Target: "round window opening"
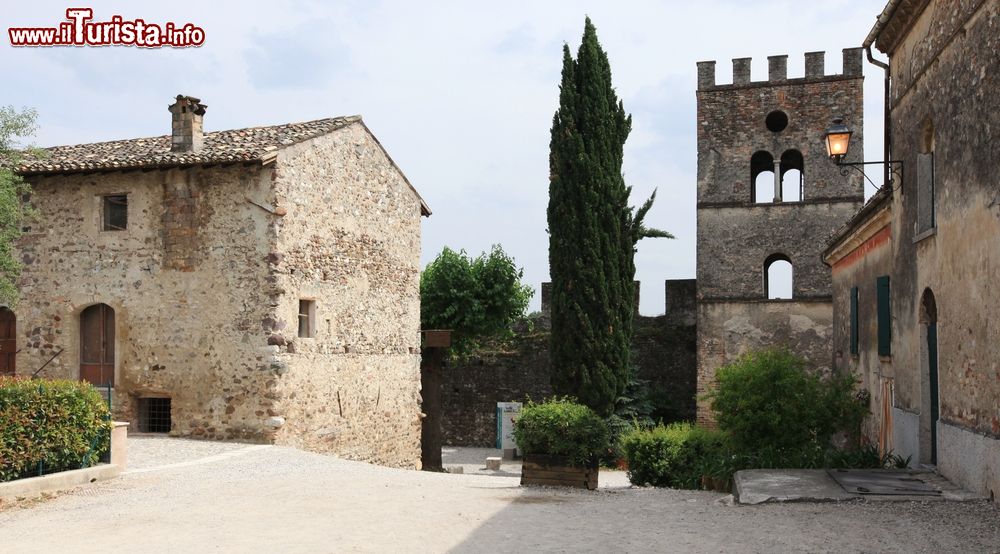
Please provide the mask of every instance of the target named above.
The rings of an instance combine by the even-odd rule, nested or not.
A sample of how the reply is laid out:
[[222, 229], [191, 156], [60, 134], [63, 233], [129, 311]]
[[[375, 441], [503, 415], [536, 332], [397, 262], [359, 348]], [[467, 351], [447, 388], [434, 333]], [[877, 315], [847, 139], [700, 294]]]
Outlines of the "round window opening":
[[773, 111], [766, 116], [765, 123], [766, 127], [773, 132], [779, 132], [785, 129], [788, 123], [788, 116], [783, 111], [777, 110], [778, 111]]

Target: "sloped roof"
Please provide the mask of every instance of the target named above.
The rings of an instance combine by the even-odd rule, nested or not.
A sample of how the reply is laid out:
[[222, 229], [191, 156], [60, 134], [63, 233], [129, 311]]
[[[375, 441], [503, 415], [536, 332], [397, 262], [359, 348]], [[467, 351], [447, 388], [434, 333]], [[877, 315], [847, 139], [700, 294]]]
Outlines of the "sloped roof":
[[15, 168], [16, 172], [25, 176], [132, 169], [154, 169], [212, 164], [258, 162], [263, 163], [273, 160], [280, 149], [336, 130], [359, 122], [369, 134], [420, 202], [422, 216], [432, 215], [430, 208], [362, 120], [360, 114], [296, 123], [211, 132], [204, 134], [202, 148], [197, 152], [171, 152], [171, 135], [44, 148], [40, 157], [25, 156]]
[[42, 149], [45, 154], [39, 158], [25, 157], [15, 170], [24, 175], [145, 168], [162, 168], [217, 163], [262, 162], [271, 158], [276, 150], [341, 128], [361, 120], [361, 116], [346, 116], [296, 123], [204, 133], [204, 145], [199, 152], [171, 152], [171, 135], [96, 143], [53, 147]]

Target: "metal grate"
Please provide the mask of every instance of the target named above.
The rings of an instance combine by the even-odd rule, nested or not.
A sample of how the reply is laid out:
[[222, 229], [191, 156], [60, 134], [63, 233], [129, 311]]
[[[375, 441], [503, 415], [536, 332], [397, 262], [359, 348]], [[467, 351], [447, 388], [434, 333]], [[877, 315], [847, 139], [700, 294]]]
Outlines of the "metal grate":
[[171, 398], [141, 398], [138, 402], [138, 410], [139, 414], [138, 427], [139, 432], [148, 433], [169, 433], [171, 429]]

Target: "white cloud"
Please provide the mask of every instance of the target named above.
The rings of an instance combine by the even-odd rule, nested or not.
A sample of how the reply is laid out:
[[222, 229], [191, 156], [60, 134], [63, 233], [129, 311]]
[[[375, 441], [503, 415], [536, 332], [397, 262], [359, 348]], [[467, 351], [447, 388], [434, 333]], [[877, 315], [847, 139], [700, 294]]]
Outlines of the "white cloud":
[[[637, 203], [659, 188], [649, 224], [674, 232], [677, 240], [644, 240], [637, 255], [638, 278], [644, 282], [643, 313], [663, 312], [662, 280], [694, 277], [695, 208], [694, 96], [696, 60], [717, 59], [719, 83], [730, 79], [729, 58], [753, 56], [755, 78], [763, 78], [767, 55], [788, 53], [790, 75], [801, 75], [804, 51], [827, 50], [827, 71], [840, 71], [840, 49], [860, 44], [884, 4], [882, 0], [806, 2], [518, 1], [504, 3], [375, 1], [203, 2], [195, 9], [180, 3], [93, 2], [96, 20], [116, 15], [153, 21], [191, 22], [206, 29], [206, 45], [196, 49], [154, 51], [125, 48], [14, 49], [0, 44], [0, 62], [5, 71], [5, 104], [36, 107], [40, 114], [39, 144], [62, 144], [168, 133], [167, 104], [177, 92], [198, 96], [209, 105], [205, 127], [215, 130], [360, 113], [436, 212], [424, 224], [424, 262], [428, 261], [446, 245], [477, 253], [498, 242], [524, 266], [526, 278], [535, 287], [548, 276], [546, 227], [548, 131], [557, 102], [562, 43], [577, 48], [585, 14], [591, 15], [611, 62], [616, 88], [634, 119], [634, 132], [626, 148], [625, 172]], [[48, 25], [61, 21], [65, 2], [18, 2], [5, 11], [5, 25]], [[867, 65], [866, 130], [869, 158], [880, 158], [881, 73]]]

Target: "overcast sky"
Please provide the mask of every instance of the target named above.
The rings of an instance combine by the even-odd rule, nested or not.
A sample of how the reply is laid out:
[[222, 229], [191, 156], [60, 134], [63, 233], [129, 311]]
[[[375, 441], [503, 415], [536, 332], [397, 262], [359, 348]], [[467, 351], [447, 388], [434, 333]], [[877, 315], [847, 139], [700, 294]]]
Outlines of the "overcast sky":
[[[0, 104], [38, 109], [40, 127], [34, 143], [46, 146], [169, 134], [168, 104], [178, 92], [199, 97], [208, 105], [204, 128], [209, 131], [360, 114], [435, 212], [423, 222], [423, 264], [430, 262], [445, 245], [477, 254], [498, 243], [524, 267], [526, 281], [534, 287], [548, 278], [546, 219], [549, 127], [557, 102], [562, 43], [578, 48], [585, 14], [591, 17], [610, 60], [616, 90], [633, 118], [633, 132], [625, 148], [624, 174], [637, 204], [658, 187], [658, 199], [648, 218], [649, 225], [670, 231], [678, 238], [641, 241], [636, 259], [637, 278], [643, 282], [641, 312], [648, 315], [663, 313], [663, 280], [695, 277], [695, 112], [696, 60], [717, 60], [717, 83], [731, 83], [731, 58], [753, 57], [753, 80], [766, 80], [767, 55], [788, 54], [789, 77], [804, 75], [803, 52], [825, 50], [827, 73], [841, 72], [841, 48], [861, 45], [885, 0], [769, 1], [575, 1], [493, 2], [377, 1], [56, 2], [34, 0], [5, 5], [0, 60], [4, 78]], [[206, 30], [202, 48], [149, 50], [129, 47], [10, 48], [6, 27], [57, 26], [68, 7], [93, 7], [95, 20], [109, 20], [113, 15], [159, 23], [192, 23]], [[866, 62], [866, 159], [880, 159], [882, 73]], [[538, 292], [530, 308], [539, 306]]]

